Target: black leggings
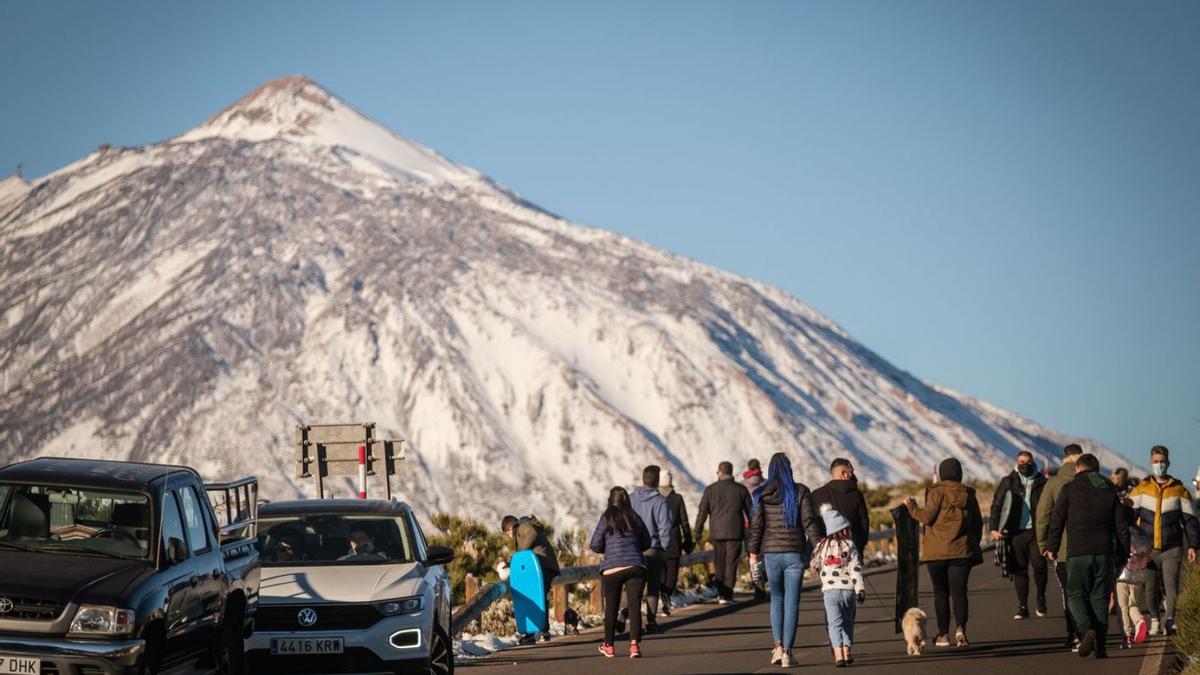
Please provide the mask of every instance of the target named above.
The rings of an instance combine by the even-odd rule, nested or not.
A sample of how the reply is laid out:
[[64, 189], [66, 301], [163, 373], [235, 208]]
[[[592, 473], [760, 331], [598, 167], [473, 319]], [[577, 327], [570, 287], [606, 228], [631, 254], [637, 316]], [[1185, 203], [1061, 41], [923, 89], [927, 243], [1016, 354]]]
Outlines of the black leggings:
[[930, 561], [926, 564], [933, 588], [935, 608], [939, 636], [949, 635], [950, 607], [952, 600], [957, 627], [965, 632], [968, 618], [968, 582], [972, 565], [969, 559], [953, 559], [949, 560]]
[[642, 628], [641, 611], [641, 603], [645, 579], [645, 569], [640, 566], [633, 566], [617, 572], [601, 575], [601, 584], [605, 608], [604, 626], [606, 643], [613, 644], [615, 636], [617, 617], [621, 606], [620, 597], [622, 588], [624, 588], [629, 615], [629, 631], [631, 640], [640, 641]]

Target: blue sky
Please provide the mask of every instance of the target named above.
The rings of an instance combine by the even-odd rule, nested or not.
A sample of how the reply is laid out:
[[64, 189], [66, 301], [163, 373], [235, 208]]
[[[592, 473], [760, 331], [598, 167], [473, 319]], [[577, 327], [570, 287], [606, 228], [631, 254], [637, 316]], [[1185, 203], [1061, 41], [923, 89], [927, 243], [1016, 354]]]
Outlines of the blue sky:
[[179, 134], [270, 78], [304, 73], [392, 129], [496, 178], [541, 205], [580, 223], [615, 230], [717, 266], [779, 285], [834, 318], [868, 346], [919, 376], [1010, 408], [1063, 431], [1094, 437], [1139, 460], [1154, 442], [1173, 448], [1176, 474], [1192, 475], [1200, 458], [1200, 4], [1194, 2], [910, 3], [555, 3], [118, 3], [0, 2], [0, 175], [22, 161], [27, 178], [46, 174], [104, 143], [134, 145]]

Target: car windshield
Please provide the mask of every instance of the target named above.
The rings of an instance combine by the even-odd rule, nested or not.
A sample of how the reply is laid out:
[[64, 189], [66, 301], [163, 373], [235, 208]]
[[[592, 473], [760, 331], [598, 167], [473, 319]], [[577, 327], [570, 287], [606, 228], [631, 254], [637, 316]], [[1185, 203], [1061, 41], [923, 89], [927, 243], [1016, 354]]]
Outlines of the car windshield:
[[403, 517], [354, 514], [313, 514], [292, 516], [261, 516], [259, 522], [258, 547], [265, 565], [323, 564], [353, 565], [410, 562], [414, 560], [411, 534]]
[[73, 555], [100, 555], [116, 557], [146, 559], [150, 551], [150, 510], [148, 497], [144, 494], [113, 492], [76, 487], [0, 483], [0, 548], [28, 550]]

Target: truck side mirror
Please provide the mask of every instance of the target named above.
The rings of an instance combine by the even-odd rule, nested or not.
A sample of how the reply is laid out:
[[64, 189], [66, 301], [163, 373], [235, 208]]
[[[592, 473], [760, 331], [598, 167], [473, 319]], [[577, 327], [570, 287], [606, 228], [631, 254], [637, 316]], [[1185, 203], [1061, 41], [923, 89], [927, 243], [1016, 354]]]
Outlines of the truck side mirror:
[[423, 563], [427, 566], [431, 566], [444, 565], [449, 563], [455, 558], [455, 553], [453, 549], [447, 546], [439, 545], [430, 545], [426, 551], [426, 557]]
[[186, 560], [187, 556], [186, 550], [183, 541], [175, 537], [169, 537], [167, 544], [167, 559], [168, 565], [176, 565]]

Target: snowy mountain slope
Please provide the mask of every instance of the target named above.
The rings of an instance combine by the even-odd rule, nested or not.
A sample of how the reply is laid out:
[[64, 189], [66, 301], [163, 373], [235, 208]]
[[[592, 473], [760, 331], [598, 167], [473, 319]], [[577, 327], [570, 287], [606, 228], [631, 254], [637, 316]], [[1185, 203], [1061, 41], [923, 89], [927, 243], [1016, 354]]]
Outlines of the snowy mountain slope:
[[[590, 522], [612, 483], [631, 484], [650, 461], [669, 467], [692, 500], [720, 462], [788, 451], [808, 482], [819, 482], [833, 456], [852, 455], [862, 476], [875, 482], [924, 477], [946, 455], [960, 456], [970, 476], [995, 476], [1025, 447], [1044, 459], [1070, 438], [990, 405], [927, 383], [889, 364], [822, 315], [778, 289], [726, 273], [608, 232], [580, 227], [538, 209], [484, 176], [380, 127], [305, 78], [286, 78], [269, 84], [192, 131], [158, 145], [103, 149], [26, 187], [3, 184], [14, 204], [0, 213], [4, 283], [0, 295], [0, 462], [53, 453], [187, 462], [214, 476], [256, 472], [274, 499], [313, 492], [293, 479], [292, 428], [298, 422], [370, 420], [411, 443], [401, 490], [426, 510], [445, 509], [491, 519], [506, 512], [534, 512], [563, 524]], [[1108, 466], [1116, 455], [1091, 442]]]

